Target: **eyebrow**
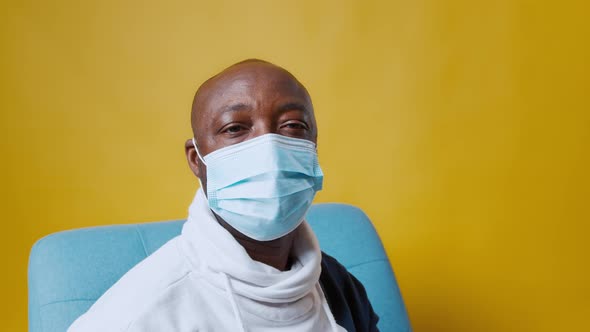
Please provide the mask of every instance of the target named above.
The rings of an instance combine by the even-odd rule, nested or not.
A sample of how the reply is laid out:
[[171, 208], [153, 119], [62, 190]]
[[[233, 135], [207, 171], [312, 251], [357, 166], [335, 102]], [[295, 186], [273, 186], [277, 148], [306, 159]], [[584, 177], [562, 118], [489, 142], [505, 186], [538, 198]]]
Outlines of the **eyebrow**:
[[221, 113], [229, 112], [242, 111], [246, 110], [250, 110], [253, 108], [249, 105], [244, 103], [235, 103], [237, 104], [228, 105], [221, 107], [220, 110]]
[[280, 106], [278, 109], [279, 112], [283, 112], [293, 110], [298, 110], [304, 112], [308, 112], [308, 110], [306, 106], [304, 104], [296, 102], [291, 102]]
[[[245, 103], [235, 103], [237, 104], [227, 105], [222, 107], [218, 110], [222, 113], [241, 111], [247, 111], [252, 110], [252, 106]], [[278, 107], [277, 111], [281, 113], [286, 111], [297, 110], [307, 113], [308, 109], [304, 104], [296, 102], [289, 102]]]

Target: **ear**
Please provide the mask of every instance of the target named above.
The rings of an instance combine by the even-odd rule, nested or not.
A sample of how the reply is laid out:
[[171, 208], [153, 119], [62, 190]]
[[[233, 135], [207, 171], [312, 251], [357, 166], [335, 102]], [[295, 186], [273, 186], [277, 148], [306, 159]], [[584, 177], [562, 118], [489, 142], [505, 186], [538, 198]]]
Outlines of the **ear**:
[[192, 139], [188, 139], [185, 143], [185, 153], [188, 163], [189, 167], [195, 176], [202, 180], [200, 175], [201, 175], [200, 169], [201, 165], [201, 161], [198, 156], [192, 141]]

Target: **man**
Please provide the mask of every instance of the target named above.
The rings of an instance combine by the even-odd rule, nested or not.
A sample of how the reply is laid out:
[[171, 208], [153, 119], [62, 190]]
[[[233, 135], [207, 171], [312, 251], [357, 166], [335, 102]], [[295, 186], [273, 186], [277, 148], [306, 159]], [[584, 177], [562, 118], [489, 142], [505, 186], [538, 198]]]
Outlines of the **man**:
[[317, 241], [308, 224], [303, 220], [316, 192], [321, 189], [323, 176], [317, 160], [317, 129], [310, 97], [303, 85], [284, 69], [261, 60], [248, 60], [231, 66], [205, 82], [195, 94], [191, 116], [194, 137], [186, 141], [185, 150], [189, 166], [202, 185], [188, 211], [189, 216], [180, 235], [170, 241], [127, 273], [69, 328], [69, 332], [90, 331], [377, 331], [377, 320], [362, 285], [333, 258], [320, 252]]

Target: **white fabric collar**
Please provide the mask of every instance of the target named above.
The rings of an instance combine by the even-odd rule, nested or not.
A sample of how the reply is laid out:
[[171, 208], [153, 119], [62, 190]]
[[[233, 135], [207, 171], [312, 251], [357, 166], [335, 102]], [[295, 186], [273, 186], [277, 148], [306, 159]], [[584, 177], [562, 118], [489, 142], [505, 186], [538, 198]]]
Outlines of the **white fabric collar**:
[[287, 271], [280, 271], [266, 264], [252, 260], [243, 247], [235, 240], [231, 234], [218, 223], [208, 206], [206, 197], [201, 189], [199, 189], [189, 209], [189, 217], [182, 230], [182, 238], [188, 258], [194, 269], [201, 271], [210, 282], [221, 288], [226, 288], [223, 279], [220, 274], [226, 275], [231, 281], [233, 291], [237, 294], [253, 300], [275, 303], [286, 303], [296, 301], [312, 291], [319, 279], [321, 271], [321, 254], [317, 239], [310, 227], [305, 221], [295, 230], [297, 234], [294, 241], [293, 256], [294, 262], [291, 269]]

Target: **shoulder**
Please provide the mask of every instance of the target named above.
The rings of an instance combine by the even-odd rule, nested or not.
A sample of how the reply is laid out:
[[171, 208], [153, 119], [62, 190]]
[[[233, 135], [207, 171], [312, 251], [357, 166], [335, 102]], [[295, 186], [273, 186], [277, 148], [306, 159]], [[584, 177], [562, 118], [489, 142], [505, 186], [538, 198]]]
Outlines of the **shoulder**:
[[374, 312], [366, 293], [365, 288], [359, 280], [347, 271], [345, 267], [339, 263], [336, 259], [322, 252], [322, 269], [320, 277], [320, 283], [325, 296], [331, 310], [338, 324], [344, 327], [349, 331], [377, 331], [377, 325], [378, 317]]
[[169, 289], [187, 277], [190, 272], [188, 265], [179, 251], [178, 244], [178, 237], [171, 240], [135, 266], [125, 274], [95, 302], [87, 312], [76, 320], [70, 327], [68, 332], [87, 331], [125, 331], [132, 321], [139, 315], [155, 300]]

